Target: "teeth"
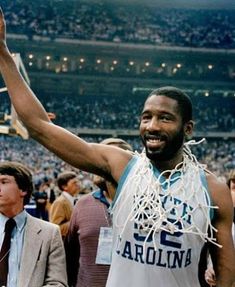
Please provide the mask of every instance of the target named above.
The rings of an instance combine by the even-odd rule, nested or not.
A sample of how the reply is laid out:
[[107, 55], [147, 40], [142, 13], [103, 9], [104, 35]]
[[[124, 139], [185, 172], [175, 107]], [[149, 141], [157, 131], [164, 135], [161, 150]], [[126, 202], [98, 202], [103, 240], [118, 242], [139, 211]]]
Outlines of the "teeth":
[[148, 142], [153, 143], [158, 143], [162, 140], [158, 139], [148, 139]]

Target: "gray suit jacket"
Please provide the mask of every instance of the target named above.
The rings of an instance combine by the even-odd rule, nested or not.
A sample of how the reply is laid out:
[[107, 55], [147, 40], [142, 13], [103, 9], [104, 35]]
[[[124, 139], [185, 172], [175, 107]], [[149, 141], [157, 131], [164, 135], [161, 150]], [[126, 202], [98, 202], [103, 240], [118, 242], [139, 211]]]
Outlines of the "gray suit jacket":
[[31, 287], [54, 286], [62, 287], [63, 286], [67, 286], [67, 279], [65, 257], [65, 252], [59, 228], [57, 225], [38, 219], [28, 214], [24, 238], [18, 281], [17, 287]]

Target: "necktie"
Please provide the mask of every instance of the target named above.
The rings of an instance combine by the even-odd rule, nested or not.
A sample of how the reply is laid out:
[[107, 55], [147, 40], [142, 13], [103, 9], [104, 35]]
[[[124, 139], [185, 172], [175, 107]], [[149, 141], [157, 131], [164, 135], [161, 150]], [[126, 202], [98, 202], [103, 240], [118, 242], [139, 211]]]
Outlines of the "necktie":
[[74, 201], [74, 206], [75, 206], [78, 200], [78, 198], [75, 198]]
[[8, 267], [8, 259], [10, 251], [11, 239], [11, 234], [13, 230], [13, 229], [16, 225], [15, 219], [11, 218], [9, 219], [8, 219], [5, 225], [5, 234], [1, 249], [0, 254], [0, 286], [7, 286]]

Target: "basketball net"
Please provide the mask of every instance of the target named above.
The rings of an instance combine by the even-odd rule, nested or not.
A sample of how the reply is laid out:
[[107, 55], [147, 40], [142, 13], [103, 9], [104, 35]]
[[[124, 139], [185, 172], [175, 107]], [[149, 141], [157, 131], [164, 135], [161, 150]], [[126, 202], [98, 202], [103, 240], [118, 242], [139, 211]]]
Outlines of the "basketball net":
[[[138, 155], [141, 159], [137, 162], [137, 166], [134, 175], [127, 179], [123, 187], [123, 192], [118, 196], [117, 203], [124, 193], [127, 195], [120, 207], [114, 220], [114, 224], [118, 227], [122, 228], [121, 238], [128, 222], [131, 221], [135, 223], [140, 232], [146, 234], [145, 244], [150, 237], [154, 238], [159, 231], [165, 231], [173, 234], [177, 232], [188, 234], [194, 234], [200, 236], [205, 242], [208, 241], [222, 248], [216, 241], [214, 234], [217, 230], [211, 223], [210, 213], [211, 209], [216, 209], [219, 207], [210, 205], [210, 199], [207, 191], [203, 184], [199, 184], [195, 187], [195, 180], [197, 180], [202, 170], [206, 170], [204, 165], [200, 164], [190, 150], [189, 145], [198, 144], [202, 142], [190, 141], [184, 144], [183, 153], [183, 161], [176, 166], [173, 170], [164, 170], [157, 178], [153, 171], [153, 167], [146, 155], [144, 151]], [[205, 231], [202, 231], [196, 222], [194, 215], [199, 208], [202, 212], [206, 221], [206, 226]], [[121, 224], [120, 217], [122, 214], [127, 202], [133, 202], [132, 208], [124, 223]], [[191, 200], [197, 203], [194, 208], [182, 216], [182, 208]], [[175, 181], [180, 178], [178, 185], [173, 188], [169, 188], [171, 183]], [[202, 191], [204, 193], [205, 199], [203, 204], [198, 198]], [[177, 194], [180, 194], [180, 198], [184, 200], [175, 204], [174, 198], [176, 198]], [[190, 215], [192, 220], [191, 224], [187, 224], [187, 221], [185, 217]], [[144, 177], [148, 183], [144, 186], [140, 184]], [[170, 220], [172, 212], [176, 215], [176, 219]], [[171, 199], [165, 207], [163, 202], [167, 199]], [[157, 248], [155, 240], [153, 240], [155, 251]], [[163, 186], [167, 187], [163, 192]], [[192, 171], [194, 172], [186, 172], [186, 170]]]

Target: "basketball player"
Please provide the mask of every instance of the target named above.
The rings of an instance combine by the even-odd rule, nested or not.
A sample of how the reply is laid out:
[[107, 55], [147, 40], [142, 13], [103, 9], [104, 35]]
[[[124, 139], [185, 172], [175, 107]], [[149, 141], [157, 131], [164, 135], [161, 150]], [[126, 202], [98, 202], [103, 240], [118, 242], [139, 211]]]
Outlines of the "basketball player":
[[2, 11], [0, 17], [0, 69], [13, 104], [20, 118], [27, 128], [31, 136], [61, 158], [77, 168], [102, 176], [107, 180], [116, 182], [118, 185], [112, 207], [113, 221], [113, 240], [112, 261], [107, 283], [107, 287], [128, 287], [132, 286], [165, 287], [179, 286], [190, 287], [199, 287], [198, 272], [198, 265], [201, 249], [205, 241], [211, 242], [211, 253], [216, 275], [218, 286], [231, 287], [235, 279], [235, 259], [231, 231], [233, 211], [231, 196], [226, 185], [218, 181], [215, 176], [205, 171], [192, 154], [185, 141], [193, 132], [192, 105], [187, 95], [177, 88], [169, 87], [161, 88], [152, 92], [145, 102], [141, 116], [140, 127], [140, 135], [145, 147], [143, 153], [133, 155], [128, 152], [118, 148], [101, 144], [89, 143], [51, 122], [39, 101], [21, 77], [6, 45], [5, 24]]

